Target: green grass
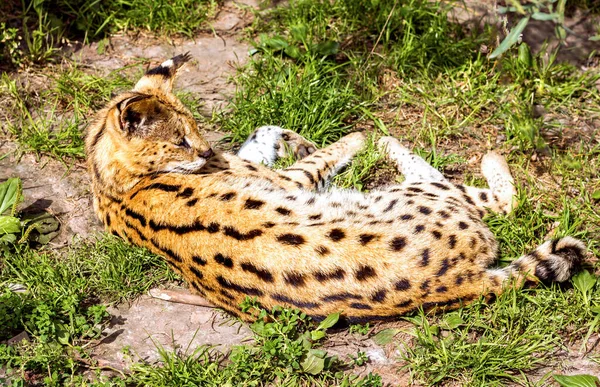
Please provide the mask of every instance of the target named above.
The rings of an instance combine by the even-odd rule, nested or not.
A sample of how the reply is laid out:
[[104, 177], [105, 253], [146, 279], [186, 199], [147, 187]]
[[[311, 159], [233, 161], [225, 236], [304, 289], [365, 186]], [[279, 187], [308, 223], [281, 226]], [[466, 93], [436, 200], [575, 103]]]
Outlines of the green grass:
[[238, 90], [227, 111], [218, 115], [218, 122], [223, 130], [230, 132], [232, 141], [241, 142], [256, 128], [264, 124], [277, 125], [292, 129], [320, 145], [330, 143], [340, 138], [349, 128], [348, 121], [358, 119], [361, 112], [362, 105], [352, 85], [344, 76], [347, 66], [338, 64], [325, 58], [309, 57], [301, 64], [283, 59], [277, 54], [268, 52], [252, 61], [249, 67], [233, 79]]
[[121, 69], [102, 77], [85, 73], [75, 65], [67, 65], [55, 73], [41, 75], [47, 84], [36, 90], [29, 90], [21, 80], [11, 78], [7, 73], [3, 73], [0, 86], [0, 94], [6, 103], [3, 113], [7, 130], [21, 146], [21, 151], [50, 156], [61, 160], [84, 157], [83, 140], [83, 130], [98, 109], [104, 106], [116, 92], [131, 88], [133, 84], [132, 80], [124, 77], [121, 72], [128, 72], [130, 68]]
[[580, 343], [590, 328], [597, 329], [592, 323], [598, 311], [592, 307], [600, 302], [598, 284], [592, 291], [593, 300], [584, 301], [583, 293], [577, 290], [565, 291], [556, 287], [519, 291], [511, 290], [506, 292], [490, 305], [479, 304], [434, 318], [420, 314], [409, 319], [415, 325], [413, 346], [404, 346], [404, 359], [409, 365], [415, 377], [432, 384], [442, 381], [456, 380], [463, 385], [503, 386], [510, 382], [527, 384], [525, 372], [539, 369], [558, 367], [561, 352], [574, 343]]
[[43, 63], [55, 59], [61, 45], [65, 39], [83, 40], [85, 42], [107, 38], [111, 33], [128, 31], [139, 32], [144, 30], [163, 36], [183, 35], [189, 37], [202, 29], [208, 29], [207, 21], [216, 14], [219, 2], [215, 0], [175, 0], [171, 1], [159, 0], [150, 2], [142, 0], [95, 1], [81, 0], [9, 0], [2, 4], [0, 22], [0, 67], [16, 67]]

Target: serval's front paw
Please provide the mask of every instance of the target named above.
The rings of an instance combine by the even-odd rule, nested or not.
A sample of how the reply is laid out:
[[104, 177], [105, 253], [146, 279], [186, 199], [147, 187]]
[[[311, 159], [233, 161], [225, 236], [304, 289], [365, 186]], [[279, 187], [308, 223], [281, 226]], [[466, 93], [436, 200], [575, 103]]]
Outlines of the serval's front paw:
[[297, 160], [301, 159], [315, 152], [317, 149], [316, 145], [298, 134], [290, 130], [284, 129], [283, 128], [281, 137], [277, 144], [276, 149], [278, 157], [287, 157], [290, 153], [294, 155]]

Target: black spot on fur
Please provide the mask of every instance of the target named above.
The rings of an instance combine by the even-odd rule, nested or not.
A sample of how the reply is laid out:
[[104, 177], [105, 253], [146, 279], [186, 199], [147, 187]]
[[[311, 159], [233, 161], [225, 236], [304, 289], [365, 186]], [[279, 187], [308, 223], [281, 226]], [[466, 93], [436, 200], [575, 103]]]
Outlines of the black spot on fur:
[[345, 277], [345, 271], [340, 268], [330, 272], [317, 272], [313, 273], [313, 275], [317, 281], [322, 282], [328, 281], [331, 280], [343, 280]]
[[415, 225], [414, 233], [417, 234], [422, 233], [420, 232], [424, 231], [425, 227], [424, 225], [417, 225], [416, 227]]
[[458, 224], [459, 229], [462, 230], [468, 229], [468, 224], [462, 221], [461, 220]]
[[274, 280], [273, 275], [268, 270], [264, 269], [260, 269], [255, 266], [251, 263], [245, 262], [240, 265], [243, 271], [245, 271], [256, 275], [257, 277], [265, 282], [272, 283]]
[[316, 215], [312, 215], [307, 219], [312, 220], [318, 220], [322, 218], [322, 214], [314, 214]]
[[422, 206], [419, 206], [418, 208], [419, 212], [425, 215], [427, 215], [431, 214], [432, 210], [430, 208]]
[[469, 195], [465, 194], [463, 194], [463, 197], [466, 202], [471, 205], [475, 205], [474, 201], [472, 199]]
[[305, 242], [305, 238], [302, 236], [297, 234], [287, 233], [286, 234], [282, 234], [277, 236], [277, 241], [283, 244], [297, 246], [303, 245]]
[[383, 211], [384, 213], [387, 212], [391, 211], [397, 203], [399, 201], [396, 199], [392, 199], [387, 206]]
[[199, 199], [195, 198], [193, 199], [192, 199], [186, 202], [186, 206], [191, 207], [192, 207], [199, 201], [197, 200]]
[[447, 190], [451, 189], [446, 185], [438, 182], [432, 182], [431, 185], [432, 185], [439, 188], [443, 190]]
[[366, 245], [373, 240], [376, 236], [377, 235], [371, 234], [360, 234], [359, 236], [359, 240], [360, 244], [364, 246]]
[[219, 275], [216, 278], [217, 282], [224, 288], [231, 290], [248, 295], [253, 296], [263, 296], [263, 292], [260, 290], [252, 287], [248, 287], [237, 284], [230, 281], [226, 279]]
[[212, 234], [213, 233], [219, 232], [220, 228], [220, 226], [219, 224], [215, 222], [211, 222], [206, 228], [206, 232], [207, 231]]
[[346, 235], [344, 231], [343, 230], [338, 228], [335, 228], [331, 230], [327, 235], [331, 240], [335, 242], [339, 242], [340, 240], [344, 239]]
[[395, 284], [395, 290], [400, 291], [405, 291], [409, 289], [410, 289], [411, 285], [409, 280], [407, 279], [399, 279]]
[[424, 191], [420, 188], [414, 187], [408, 187], [407, 190], [413, 192], [417, 193], [421, 193]]
[[275, 209], [275, 211], [284, 216], [287, 216], [291, 214], [291, 210], [281, 207], [279, 207]]
[[442, 276], [447, 272], [450, 267], [449, 261], [446, 257], [442, 262], [441, 266], [439, 270], [435, 275], [439, 277]]
[[399, 218], [402, 220], [407, 221], [405, 220], [410, 220], [414, 219], [414, 216], [410, 214], [404, 214]]
[[192, 258], [193, 262], [201, 266], [202, 266], [206, 265], [207, 261], [201, 257], [199, 256], [194, 255]]
[[326, 247], [321, 245], [316, 247], [315, 250], [319, 255], [324, 256], [329, 254], [330, 252], [330, 250]]
[[147, 223], [146, 219], [143, 215], [136, 212], [128, 208], [125, 209], [125, 214], [130, 217], [139, 221], [143, 228], [144, 227], [145, 227]]
[[424, 267], [428, 266], [430, 257], [430, 251], [429, 249], [425, 249], [422, 253], [422, 259], [420, 263], [420, 266]]
[[246, 168], [251, 171], [257, 171], [258, 169], [254, 166], [250, 164], [246, 164]]
[[438, 293], [445, 293], [449, 290], [448, 289], [447, 287], [442, 285], [438, 287], [434, 290]]
[[230, 201], [234, 198], [235, 198], [237, 194], [234, 192], [230, 192], [224, 194], [219, 197], [219, 200], [224, 201]]
[[232, 259], [219, 253], [218, 253], [214, 256], [214, 260], [218, 263], [228, 268], [233, 268], [234, 265]]
[[356, 300], [361, 300], [363, 297], [360, 295], [358, 295], [346, 292], [342, 292], [342, 293], [333, 294], [328, 296], [323, 297], [321, 300], [325, 302], [343, 301], [351, 299]]
[[487, 193], [482, 191], [482, 192], [479, 193], [479, 197], [482, 201], [487, 202], [488, 200], [488, 198]]
[[186, 187], [183, 191], [177, 194], [176, 197], [183, 198], [188, 198], [192, 196], [194, 192], [194, 189], [190, 187]]
[[230, 226], [223, 227], [223, 230], [225, 235], [233, 238], [240, 241], [244, 241], [253, 239], [262, 235], [263, 231], [259, 229], [250, 230], [249, 232], [243, 233], [236, 229]]
[[380, 303], [384, 302], [387, 294], [387, 290], [385, 289], [380, 289], [371, 296], [371, 301]]
[[156, 248], [164, 253], [167, 257], [168, 258], [172, 260], [180, 263], [184, 261], [183, 260], [179, 255], [169, 248], [163, 247], [156, 241], [156, 240], [152, 239], [150, 241], [154, 246]]
[[259, 200], [249, 199], [245, 201], [244, 208], [247, 209], [260, 209], [265, 203], [266, 202]]
[[200, 280], [204, 279], [202, 278], [204, 277], [202, 272], [193, 266], [189, 266], [191, 272], [195, 275], [196, 279]]
[[412, 304], [412, 300], [407, 300], [405, 301], [404, 301], [395, 305], [395, 307], [400, 308], [404, 308], [410, 306]]
[[156, 190], [160, 190], [166, 192], [177, 192], [181, 189], [181, 185], [173, 185], [161, 183], [153, 183], [149, 185], [140, 189], [140, 191], [156, 189]]
[[396, 252], [400, 251], [406, 246], [407, 242], [405, 237], [396, 237], [390, 241], [390, 249], [391, 249]]
[[431, 232], [434, 237], [439, 240], [442, 236], [441, 232], [440, 232], [436, 230], [435, 230]]
[[305, 286], [305, 276], [302, 274], [294, 272], [286, 272], [288, 273], [284, 273], [284, 278], [285, 282], [295, 287], [301, 287]]
[[450, 249], [454, 249], [455, 248], [457, 243], [457, 239], [456, 235], [452, 234], [453, 235], [449, 235], [448, 240], [449, 247]]
[[370, 305], [356, 302], [355, 303], [351, 303], [350, 306], [351, 308], [363, 310], [371, 310], [372, 308]]
[[264, 227], [268, 229], [269, 228], [271, 228], [275, 226], [275, 223], [271, 222], [266, 222], [262, 224], [262, 227]]
[[356, 279], [360, 281], [364, 281], [372, 277], [376, 276], [376, 272], [374, 268], [372, 266], [366, 265], [360, 265], [358, 269], [356, 270], [355, 275]]

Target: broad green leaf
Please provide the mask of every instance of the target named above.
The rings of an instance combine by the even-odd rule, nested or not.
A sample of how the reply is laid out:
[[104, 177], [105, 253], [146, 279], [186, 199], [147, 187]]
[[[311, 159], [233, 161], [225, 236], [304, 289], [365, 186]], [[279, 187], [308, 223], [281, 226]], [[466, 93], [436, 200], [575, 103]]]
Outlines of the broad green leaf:
[[20, 179], [16, 178], [11, 178], [6, 181], [0, 185], [0, 214], [2, 214], [14, 205], [18, 201], [22, 200], [21, 193], [21, 184]]
[[573, 286], [586, 296], [589, 291], [593, 288], [597, 281], [597, 278], [587, 270], [583, 270], [577, 274], [572, 278]]
[[2, 246], [2, 244], [13, 243], [15, 243], [17, 239], [17, 238], [15, 234], [7, 234], [0, 236], [0, 246]]
[[317, 341], [325, 337], [325, 332], [322, 330], [316, 330], [311, 332], [311, 338], [313, 341]]
[[333, 313], [329, 315], [318, 325], [317, 330], [327, 329], [332, 327], [333, 326], [338, 322], [340, 315], [340, 313]]
[[307, 27], [304, 25], [298, 25], [293, 27], [292, 27], [290, 31], [292, 38], [296, 40], [296, 41], [303, 42], [306, 40], [308, 31]]
[[444, 325], [445, 325], [447, 329], [454, 329], [464, 324], [465, 323], [463, 319], [456, 313], [451, 313], [444, 316]]
[[565, 387], [600, 387], [600, 378], [590, 375], [581, 375], [574, 375], [570, 376], [566, 375], [555, 375], [553, 376], [560, 386]]
[[526, 26], [529, 21], [529, 17], [523, 17], [518, 23], [510, 32], [507, 36], [502, 42], [492, 53], [489, 58], [493, 59], [501, 55], [505, 52], [515, 44], [516, 44], [518, 40], [520, 35]]
[[284, 49], [285, 54], [289, 56], [289, 57], [293, 59], [297, 59], [300, 58], [301, 54], [301, 52], [299, 48], [295, 46], [289, 46]]
[[20, 220], [14, 217], [10, 216], [0, 216], [0, 235], [5, 234], [13, 234], [17, 233], [21, 231], [21, 224]]
[[[592, 196], [591, 194], [592, 199], [596, 200], [600, 200], [600, 190], [598, 191], [596, 191], [592, 193]], [[600, 40], [600, 35], [599, 38], [598, 40]]]
[[327, 352], [325, 350], [317, 349], [311, 349], [309, 352], [316, 356], [320, 358], [324, 358], [327, 356]]
[[[591, 41], [600, 41], [600, 35], [596, 35], [591, 37], [588, 39]], [[600, 197], [600, 191], [598, 192], [599, 194]]]
[[386, 345], [392, 342], [393, 337], [398, 334], [401, 330], [394, 328], [389, 328], [383, 330], [379, 332], [373, 337], [373, 341], [378, 345]]
[[323, 56], [327, 56], [334, 55], [338, 52], [339, 48], [339, 43], [332, 41], [326, 41], [320, 43], [313, 46], [313, 50], [318, 54]]
[[532, 67], [533, 59], [531, 54], [530, 49], [527, 43], [522, 43], [519, 45], [518, 52], [518, 60], [529, 68], [531, 68]]
[[310, 374], [315, 375], [319, 374], [324, 368], [325, 362], [324, 358], [319, 357], [314, 353], [311, 350], [307, 355], [306, 359], [301, 363], [302, 369], [305, 372]]
[[261, 44], [264, 48], [265, 47], [274, 51], [279, 51], [284, 49], [289, 46], [289, 45], [286, 40], [282, 37], [278, 36], [268, 37], [265, 35], [261, 35]]
[[57, 339], [60, 343], [64, 345], [68, 345], [70, 336], [68, 331], [62, 324], [58, 324], [57, 329]]
[[533, 20], [546, 21], [556, 20], [560, 17], [558, 13], [551, 13], [551, 14], [540, 12], [534, 12], [531, 16]]

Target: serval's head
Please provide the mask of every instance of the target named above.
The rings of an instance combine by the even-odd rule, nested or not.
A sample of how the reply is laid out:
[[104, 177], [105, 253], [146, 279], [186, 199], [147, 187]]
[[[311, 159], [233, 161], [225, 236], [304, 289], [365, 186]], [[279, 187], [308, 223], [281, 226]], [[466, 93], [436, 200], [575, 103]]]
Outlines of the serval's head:
[[188, 54], [175, 56], [147, 72], [136, 84], [133, 90], [119, 95], [98, 113], [86, 136], [86, 151], [90, 170], [95, 188], [116, 192], [127, 191], [144, 176], [159, 173], [192, 173], [203, 167], [213, 153], [208, 143], [201, 136], [196, 122], [191, 113], [172, 92], [174, 79], [178, 71], [190, 58]]

